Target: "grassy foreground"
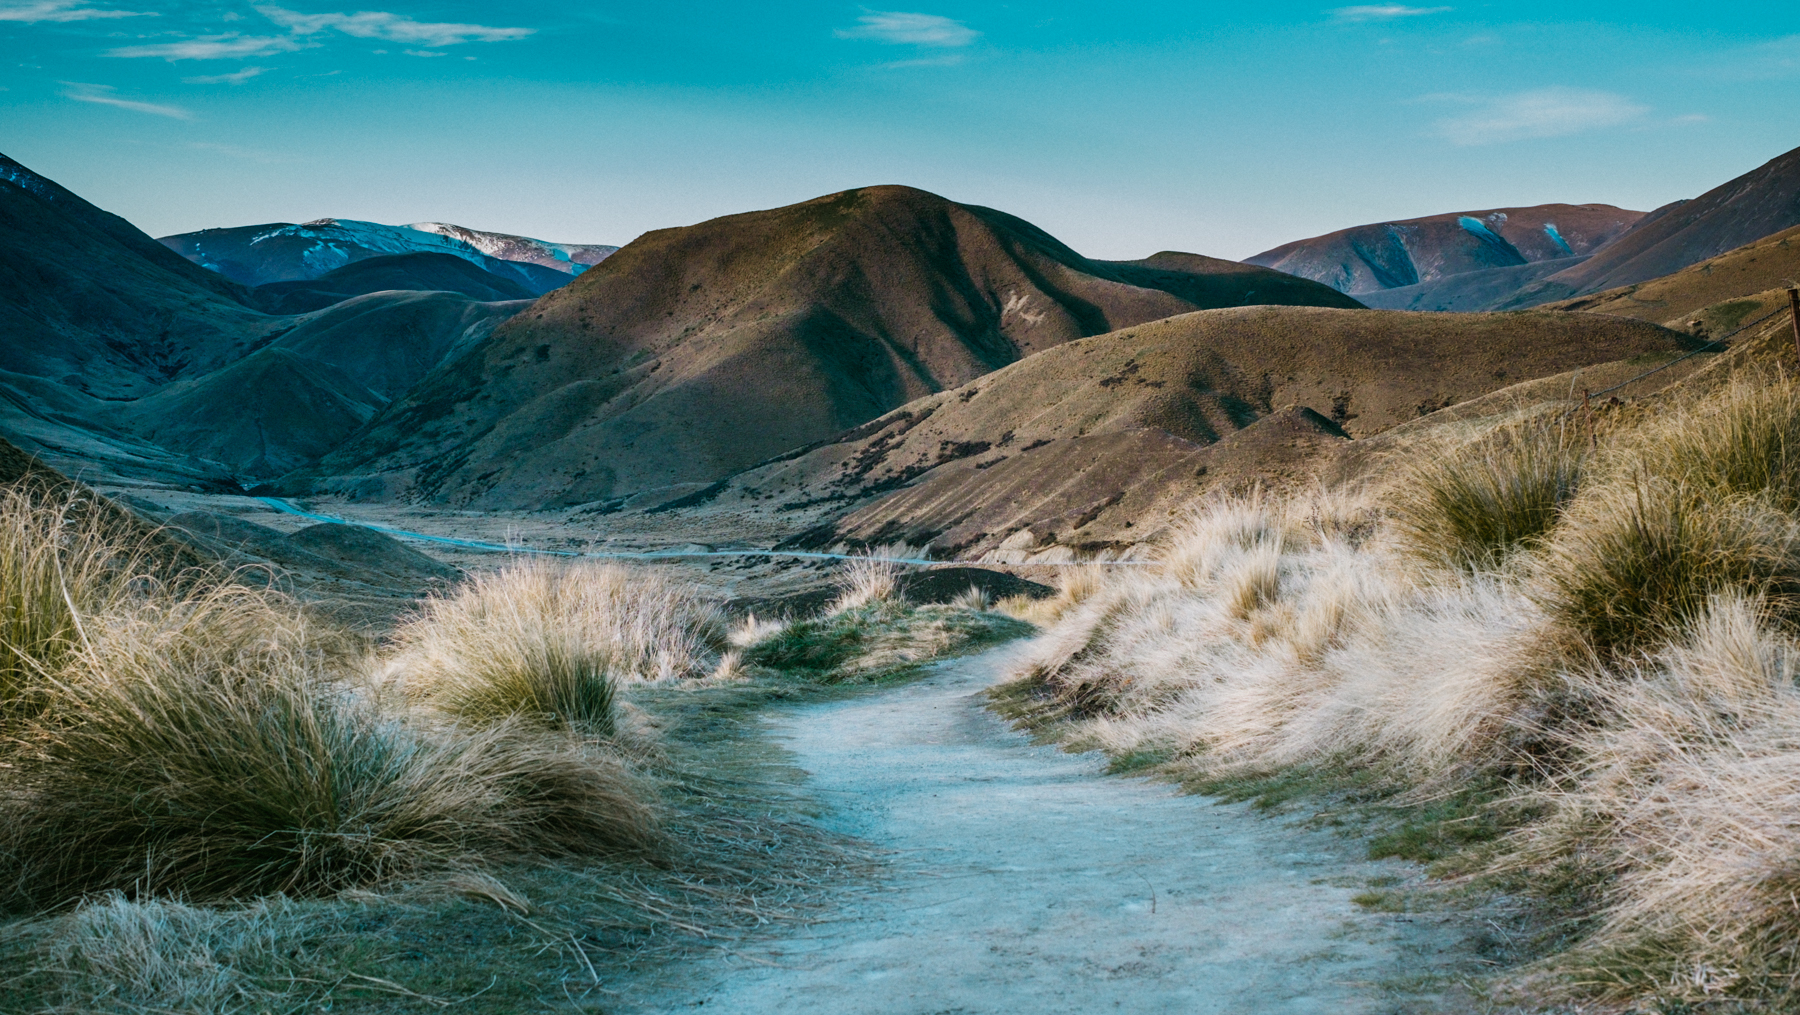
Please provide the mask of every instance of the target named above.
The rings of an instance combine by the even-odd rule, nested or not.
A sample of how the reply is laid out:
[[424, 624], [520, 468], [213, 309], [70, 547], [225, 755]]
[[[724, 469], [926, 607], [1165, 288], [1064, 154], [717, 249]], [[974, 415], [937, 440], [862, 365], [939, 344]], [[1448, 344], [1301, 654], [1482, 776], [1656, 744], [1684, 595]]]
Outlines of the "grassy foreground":
[[1106, 750], [1121, 770], [1148, 770], [1203, 790], [1276, 803], [1297, 797], [1351, 809], [1374, 821], [1374, 852], [1426, 860], [1452, 883], [1498, 890], [1533, 917], [1506, 970], [1480, 985], [1489, 1002], [1602, 1011], [1793, 1011], [1800, 1001], [1800, 620], [1800, 387], [1785, 379], [1752, 378], [1587, 427], [1524, 411], [1420, 442], [1375, 486], [1288, 499], [1245, 497], [1205, 505], [1153, 568], [1108, 577], [1048, 628], [998, 699], [1001, 709], [1076, 748]]
[[382, 1011], [455, 1006], [471, 1011], [609, 1010], [628, 978], [775, 921], [802, 919], [871, 868], [864, 852], [814, 829], [777, 751], [748, 733], [747, 715], [771, 699], [902, 678], [925, 662], [1032, 630], [979, 604], [913, 608], [893, 596], [892, 575], [873, 565], [850, 569], [845, 597], [822, 617], [732, 628], [717, 607], [655, 570], [519, 562], [427, 601], [386, 640], [374, 643], [322, 622], [285, 597], [203, 569], [171, 573], [95, 513], [39, 488], [0, 492], [0, 1012], [219, 1012]]

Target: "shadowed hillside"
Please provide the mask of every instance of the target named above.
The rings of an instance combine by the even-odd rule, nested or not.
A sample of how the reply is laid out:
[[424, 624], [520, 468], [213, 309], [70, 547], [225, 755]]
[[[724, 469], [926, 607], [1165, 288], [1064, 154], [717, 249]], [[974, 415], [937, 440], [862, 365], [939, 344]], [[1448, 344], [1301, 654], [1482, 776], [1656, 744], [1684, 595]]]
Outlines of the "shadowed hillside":
[[[263, 313], [258, 294], [185, 260], [135, 228], [0, 155], [0, 416], [0, 434], [67, 469], [213, 489], [235, 489], [233, 474], [272, 475], [312, 461], [456, 349], [480, 339], [527, 302], [479, 302], [453, 292], [386, 291], [358, 296], [300, 316]], [[483, 295], [530, 296], [522, 287], [444, 254], [365, 259], [331, 278], [348, 289], [462, 286]]]
[[118, 217], [104, 212], [10, 159], [0, 155], [0, 334], [0, 370], [54, 379], [105, 397], [127, 397], [147, 390], [186, 369], [217, 367], [248, 350], [259, 336], [278, 327], [251, 308], [248, 290], [183, 260]]
[[353, 262], [311, 280], [272, 283], [257, 287], [254, 297], [272, 314], [302, 314], [320, 310], [356, 296], [392, 290], [453, 292], [482, 301], [529, 300], [540, 294], [515, 280], [489, 272], [457, 256], [441, 253], [423, 252], [373, 257]]
[[1246, 263], [1265, 266], [1321, 282], [1348, 293], [1359, 294], [1418, 285], [1471, 272], [1588, 255], [1630, 227], [1643, 213], [1600, 204], [1554, 205], [1452, 213], [1359, 226], [1283, 245], [1246, 259]]
[[780, 452], [837, 434], [911, 400], [959, 385], [1027, 356], [1081, 337], [1207, 307], [1276, 300], [1336, 307], [1361, 306], [1327, 287], [1268, 271], [1175, 253], [1127, 263], [1089, 261], [1024, 220], [903, 187], [876, 187], [645, 235], [499, 329], [489, 342], [436, 372], [320, 465], [314, 489], [404, 488], [412, 496], [479, 508], [570, 505], [713, 480]]

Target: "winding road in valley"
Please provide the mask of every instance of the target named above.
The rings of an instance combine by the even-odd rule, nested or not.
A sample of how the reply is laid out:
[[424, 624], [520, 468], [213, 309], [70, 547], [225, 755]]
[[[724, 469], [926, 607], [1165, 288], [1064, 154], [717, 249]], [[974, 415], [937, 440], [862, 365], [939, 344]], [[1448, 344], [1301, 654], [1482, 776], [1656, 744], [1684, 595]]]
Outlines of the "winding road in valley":
[[1409, 864], [1367, 861], [1356, 841], [1141, 780], [1105, 776], [1100, 758], [1033, 744], [985, 709], [983, 691], [1003, 675], [1012, 647], [939, 665], [926, 679], [892, 690], [772, 713], [769, 734], [785, 744], [827, 813], [824, 823], [892, 852], [892, 870], [881, 889], [856, 897], [818, 923], [768, 932], [689, 966], [680, 983], [637, 996], [631, 1012], [719, 1011], [736, 1015], [1093, 1015], [1097, 1013], [1382, 1013], [1431, 1009], [1427, 998], [1396, 992], [1400, 984], [1457, 967], [1468, 958], [1455, 918], [1368, 912], [1350, 900], [1374, 878], [1415, 876]]

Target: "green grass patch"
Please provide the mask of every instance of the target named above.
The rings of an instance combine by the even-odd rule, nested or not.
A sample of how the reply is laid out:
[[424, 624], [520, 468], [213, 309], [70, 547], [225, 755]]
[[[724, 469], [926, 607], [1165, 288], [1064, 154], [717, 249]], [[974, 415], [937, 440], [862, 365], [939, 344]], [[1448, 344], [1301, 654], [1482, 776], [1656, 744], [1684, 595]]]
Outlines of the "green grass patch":
[[893, 599], [876, 601], [789, 624], [745, 649], [741, 661], [749, 671], [764, 671], [790, 679], [823, 684], [858, 683], [887, 683], [911, 678], [925, 662], [968, 654], [1036, 632], [1034, 626], [1000, 613], [943, 605], [913, 606]]

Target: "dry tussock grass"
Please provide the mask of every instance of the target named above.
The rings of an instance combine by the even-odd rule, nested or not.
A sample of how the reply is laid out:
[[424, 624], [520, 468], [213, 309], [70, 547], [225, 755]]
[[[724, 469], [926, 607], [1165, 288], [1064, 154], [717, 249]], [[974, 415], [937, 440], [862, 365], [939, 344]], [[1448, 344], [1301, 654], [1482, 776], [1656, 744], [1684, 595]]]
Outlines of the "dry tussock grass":
[[1515, 830], [1461, 860], [1575, 907], [1588, 929], [1574, 948], [1540, 966], [1572, 992], [1646, 1004], [1653, 998], [1792, 1000], [1800, 966], [1792, 942], [1800, 937], [1800, 792], [1800, 519], [1796, 519], [1800, 387], [1755, 377], [1607, 439], [1596, 454], [1516, 424], [1401, 472], [1403, 488], [1285, 500], [1251, 497], [1208, 504], [1164, 551], [1161, 568], [1112, 573], [1038, 638], [1005, 699], [1031, 722], [1057, 721], [1068, 742], [1127, 758], [1162, 758], [1171, 773], [1213, 784], [1290, 772], [1334, 771], [1417, 802], [1484, 787]]
[[492, 574], [473, 577], [448, 594], [432, 598], [395, 634], [396, 648], [382, 669], [386, 681], [399, 685], [412, 700], [450, 717], [478, 724], [519, 719], [602, 734], [614, 731], [613, 704], [617, 684], [694, 677], [713, 669], [727, 645], [727, 627], [720, 608], [658, 571], [602, 564], [525, 559]]

